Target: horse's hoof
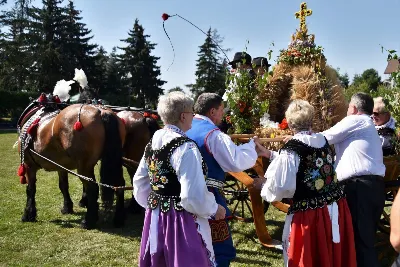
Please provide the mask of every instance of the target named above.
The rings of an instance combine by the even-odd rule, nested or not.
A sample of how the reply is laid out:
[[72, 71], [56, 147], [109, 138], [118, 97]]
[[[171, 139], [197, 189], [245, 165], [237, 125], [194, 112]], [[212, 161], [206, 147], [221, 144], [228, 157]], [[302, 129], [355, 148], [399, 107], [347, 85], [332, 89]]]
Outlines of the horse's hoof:
[[74, 212], [72, 207], [66, 207], [65, 206], [61, 209], [61, 213], [64, 215], [67, 214], [73, 214]]
[[119, 228], [123, 227], [125, 225], [125, 221], [122, 219], [114, 219], [114, 227]]
[[87, 208], [87, 199], [86, 201], [84, 200], [80, 200], [79, 203], [79, 207], [83, 208]]
[[84, 219], [81, 223], [81, 228], [88, 230], [94, 229], [96, 227], [96, 223], [93, 222], [89, 223], [85, 220]]
[[21, 219], [22, 222], [36, 222], [36, 217], [31, 215], [24, 214]]

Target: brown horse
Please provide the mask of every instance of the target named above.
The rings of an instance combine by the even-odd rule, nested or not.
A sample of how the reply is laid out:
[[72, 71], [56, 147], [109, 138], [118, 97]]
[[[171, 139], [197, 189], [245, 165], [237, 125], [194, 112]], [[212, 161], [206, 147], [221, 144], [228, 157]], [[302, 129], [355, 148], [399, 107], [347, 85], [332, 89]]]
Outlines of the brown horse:
[[[43, 116], [39, 121], [36, 132], [30, 130], [33, 139], [29, 142], [25, 141], [23, 132], [19, 139], [19, 147], [24, 146], [22, 155], [23, 163], [18, 174], [25, 175], [28, 184], [26, 189], [27, 201], [22, 221], [35, 221], [37, 214], [35, 199], [36, 187], [36, 174], [39, 169], [43, 169], [47, 171], [57, 171], [59, 175], [59, 186], [64, 198], [64, 206], [61, 213], [73, 213], [73, 205], [68, 190], [68, 173], [54, 164], [31, 152], [30, 149], [70, 170], [77, 169], [78, 174], [95, 179], [94, 168], [98, 161], [101, 160], [100, 177], [101, 183], [108, 184], [112, 186], [124, 186], [122, 167], [122, 149], [125, 138], [125, 128], [122, 122], [111, 110], [98, 108], [91, 105], [75, 104], [66, 107], [54, 116]], [[97, 183], [81, 179], [87, 195], [87, 212], [81, 224], [83, 228], [90, 229], [94, 228], [98, 219], [98, 202], [99, 188]], [[117, 226], [124, 223], [124, 196], [121, 190], [117, 195], [117, 201], [114, 222]], [[109, 188], [101, 188], [103, 202], [112, 202], [114, 191]]]
[[[148, 112], [140, 113], [135, 111], [127, 110], [118, 112], [116, 115], [125, 121], [126, 131], [126, 140], [124, 145], [123, 150], [124, 157], [137, 163], [139, 163], [144, 153], [145, 148], [155, 132], [161, 128], [157, 122], [157, 115], [153, 113]], [[131, 212], [136, 213], [142, 211], [142, 207], [137, 203], [133, 197], [130, 202], [129, 209]], [[130, 167], [127, 167], [127, 170], [130, 175], [131, 181], [136, 171], [137, 166], [133, 166], [130, 163]]]
[[[143, 155], [145, 147], [152, 137], [153, 135], [160, 127], [157, 121], [157, 114], [146, 112], [141, 113], [127, 108], [128, 109], [116, 113], [119, 118], [124, 122], [126, 132], [125, 143], [123, 148], [124, 164], [127, 168], [130, 178], [132, 179], [135, 173], [139, 163]], [[132, 196], [128, 209], [128, 210], [135, 214], [136, 213], [140, 213], [143, 209]], [[83, 186], [82, 197], [78, 204], [82, 207], [87, 207], [87, 194]], [[62, 181], [60, 176], [60, 182], [65, 183], [66, 179]], [[67, 189], [68, 185], [66, 185]]]

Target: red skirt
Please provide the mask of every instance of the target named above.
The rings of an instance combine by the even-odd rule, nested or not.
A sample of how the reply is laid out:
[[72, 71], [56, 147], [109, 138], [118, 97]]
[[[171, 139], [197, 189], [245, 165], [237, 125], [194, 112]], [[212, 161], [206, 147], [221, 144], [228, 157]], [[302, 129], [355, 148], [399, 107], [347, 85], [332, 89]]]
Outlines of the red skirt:
[[351, 267], [356, 266], [356, 256], [352, 220], [346, 199], [342, 198], [337, 202], [338, 208], [338, 219], [340, 238], [340, 242], [335, 244], [332, 240], [332, 225], [329, 213], [327, 207], [307, 210], [302, 212], [296, 212], [293, 216], [291, 224], [291, 230], [289, 239], [288, 258], [288, 267]]

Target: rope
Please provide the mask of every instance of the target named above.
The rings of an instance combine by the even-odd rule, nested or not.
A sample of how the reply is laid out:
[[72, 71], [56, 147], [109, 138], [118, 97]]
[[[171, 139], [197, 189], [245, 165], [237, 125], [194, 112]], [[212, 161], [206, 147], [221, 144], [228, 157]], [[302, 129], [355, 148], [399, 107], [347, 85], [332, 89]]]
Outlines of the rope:
[[105, 187], [110, 188], [116, 191], [119, 190], [133, 190], [133, 187], [131, 186], [119, 186], [117, 187], [101, 183], [94, 180], [93, 178], [82, 175], [75, 172], [66, 168], [59, 164], [49, 159], [38, 153], [32, 149], [30, 149], [30, 153], [31, 152], [45, 160], [64, 170], [69, 173], [87, 181], [92, 182], [101, 186]]
[[[193, 26], [207, 36], [209, 35], [200, 28], [190, 21], [183, 17], [177, 14], [174, 15], [168, 15], [168, 18], [176, 16], [187, 22]], [[167, 70], [167, 72], [172, 65], [173, 65], [175, 58], [175, 50], [171, 40], [165, 28], [165, 19], [163, 22], [163, 27], [164, 31], [168, 38], [170, 42], [171, 46], [173, 50], [173, 60]], [[214, 43], [221, 51], [224, 55], [225, 57], [228, 61], [229, 63], [229, 59], [228, 57], [224, 51], [214, 39], [210, 36], [209, 37]]]

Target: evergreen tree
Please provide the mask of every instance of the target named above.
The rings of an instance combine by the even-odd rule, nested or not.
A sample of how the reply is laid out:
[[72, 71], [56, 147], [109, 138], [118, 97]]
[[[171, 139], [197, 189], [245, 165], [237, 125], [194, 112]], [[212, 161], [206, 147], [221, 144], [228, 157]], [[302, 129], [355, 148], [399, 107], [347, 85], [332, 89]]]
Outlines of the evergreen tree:
[[82, 18], [80, 15], [81, 11], [77, 10], [72, 0], [69, 0], [68, 6], [65, 9], [66, 13], [64, 14], [63, 31], [63, 41], [60, 45], [60, 49], [63, 59], [64, 64], [62, 67], [62, 75], [68, 77], [73, 77], [75, 68], [84, 69], [89, 81], [89, 86], [93, 86], [98, 84], [102, 81], [96, 81], [96, 76], [99, 71], [96, 67], [96, 57], [95, 57], [97, 45], [88, 43], [93, 38], [90, 31], [85, 24], [81, 22]]
[[112, 52], [110, 53], [106, 67], [106, 87], [108, 92], [111, 93], [117, 94], [118, 93], [122, 93], [121, 72], [120, 61], [119, 63], [116, 47], [113, 47]]
[[95, 72], [94, 74], [91, 78], [91, 83], [92, 87], [96, 88], [100, 91], [99, 92], [100, 95], [104, 95], [108, 91], [106, 86], [107, 82], [107, 66], [109, 59], [107, 53], [104, 48], [101, 46], [100, 47], [97, 51], [96, 55], [94, 57], [95, 68]]
[[150, 54], [155, 47], [155, 44], [147, 40], [150, 36], [144, 34], [144, 28], [139, 23], [138, 19], [136, 19], [132, 30], [129, 31], [127, 39], [121, 40], [128, 45], [119, 49], [123, 49], [123, 54], [119, 57], [120, 59], [123, 75], [128, 87], [131, 88], [133, 93], [136, 98], [137, 102], [136, 104], [140, 107], [148, 106], [155, 109], [159, 95], [163, 94], [163, 90], [161, 87], [165, 82], [158, 78], [160, 75], [160, 68], [156, 65], [159, 58]]
[[29, 14], [32, 19], [30, 31], [30, 37], [35, 43], [31, 48], [35, 53], [36, 61], [31, 69], [32, 74], [31, 76], [32, 80], [36, 83], [38, 90], [46, 92], [52, 92], [57, 81], [64, 78], [62, 74], [62, 67], [64, 64], [61, 52], [61, 45], [65, 40], [63, 37], [65, 36], [64, 15], [66, 13], [66, 9], [60, 6], [63, 0], [42, 0], [43, 6], [42, 8], [38, 8], [34, 7], [30, 9]]
[[196, 64], [197, 68], [195, 73], [196, 77], [196, 81], [190, 89], [195, 99], [200, 94], [206, 92], [213, 92], [223, 94], [225, 87], [225, 71], [224, 60], [220, 56], [220, 51], [218, 47], [222, 42], [223, 40], [218, 34], [216, 30], [212, 31], [209, 27], [205, 41], [200, 47], [198, 54], [199, 57]]

